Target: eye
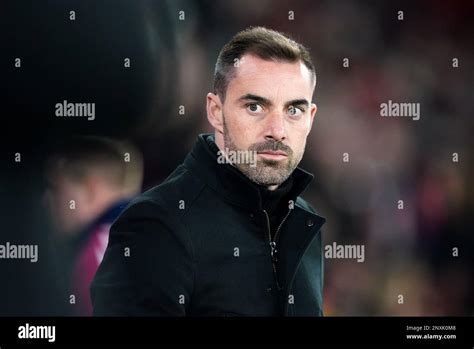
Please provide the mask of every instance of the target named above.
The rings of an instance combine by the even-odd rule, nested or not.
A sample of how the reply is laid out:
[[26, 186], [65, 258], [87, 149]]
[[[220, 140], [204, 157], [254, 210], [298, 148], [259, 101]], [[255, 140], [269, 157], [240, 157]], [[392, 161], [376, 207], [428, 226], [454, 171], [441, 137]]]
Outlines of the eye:
[[246, 108], [249, 112], [254, 113], [259, 113], [263, 111], [263, 108], [257, 103], [250, 103], [246, 105]]
[[294, 106], [290, 106], [288, 109], [288, 114], [292, 117], [297, 117], [302, 115], [304, 111], [303, 109]]

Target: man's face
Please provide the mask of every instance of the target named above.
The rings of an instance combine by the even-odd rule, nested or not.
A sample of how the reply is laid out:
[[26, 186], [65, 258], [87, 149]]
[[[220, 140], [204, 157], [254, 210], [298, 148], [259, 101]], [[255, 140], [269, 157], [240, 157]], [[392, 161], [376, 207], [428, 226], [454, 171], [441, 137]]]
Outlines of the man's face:
[[[234, 77], [230, 80], [226, 93], [225, 101], [220, 110], [222, 121], [221, 129], [216, 128], [216, 142], [221, 149], [225, 148], [234, 151], [255, 151], [257, 155], [256, 164], [237, 162], [233, 164], [251, 180], [258, 184], [274, 189], [288, 178], [301, 161], [316, 109], [316, 105], [311, 103], [314, 85], [311, 73], [302, 62], [291, 63], [287, 62], [267, 61], [252, 55], [243, 55], [240, 61]], [[221, 100], [216, 97], [218, 105]]]

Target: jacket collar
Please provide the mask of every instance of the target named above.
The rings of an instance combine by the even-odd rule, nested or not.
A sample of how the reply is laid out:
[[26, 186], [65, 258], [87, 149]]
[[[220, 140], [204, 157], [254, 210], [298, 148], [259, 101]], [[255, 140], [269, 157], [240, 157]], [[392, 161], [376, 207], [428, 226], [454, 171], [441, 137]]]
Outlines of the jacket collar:
[[[228, 201], [246, 209], [262, 211], [262, 200], [260, 186], [250, 180], [237, 169], [229, 164], [219, 164], [217, 160], [218, 156], [217, 151], [217, 147], [213, 150], [206, 139], [210, 136], [213, 141], [215, 137], [211, 134], [200, 134], [193, 148], [184, 161], [185, 166], [198, 172], [200, 176], [211, 188], [224, 197]], [[289, 197], [295, 198], [302, 193], [314, 177], [313, 175], [300, 168], [296, 168], [292, 174], [293, 185], [289, 193]]]

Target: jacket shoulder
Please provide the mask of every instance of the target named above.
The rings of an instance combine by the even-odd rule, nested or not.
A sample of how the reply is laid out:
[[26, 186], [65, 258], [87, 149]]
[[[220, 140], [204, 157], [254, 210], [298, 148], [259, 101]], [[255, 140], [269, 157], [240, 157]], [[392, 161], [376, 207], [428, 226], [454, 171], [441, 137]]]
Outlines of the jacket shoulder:
[[317, 212], [311, 204], [307, 201], [301, 197], [297, 197], [295, 205], [299, 207], [314, 214], [318, 214]]
[[199, 196], [205, 185], [198, 177], [193, 175], [184, 165], [180, 165], [160, 184], [146, 191], [131, 202], [131, 205], [136, 205], [145, 202], [151, 202], [166, 209], [168, 213], [180, 217], [185, 214], [192, 206], [198, 196]]

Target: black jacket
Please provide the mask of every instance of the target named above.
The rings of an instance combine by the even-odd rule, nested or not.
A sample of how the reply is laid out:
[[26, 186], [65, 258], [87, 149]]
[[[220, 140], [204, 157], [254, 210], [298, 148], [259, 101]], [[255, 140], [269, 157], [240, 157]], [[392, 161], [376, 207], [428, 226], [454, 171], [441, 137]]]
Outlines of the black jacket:
[[188, 315], [193, 316], [322, 316], [323, 258], [320, 229], [326, 220], [315, 213], [308, 203], [298, 196], [306, 187], [314, 176], [298, 168], [293, 172], [290, 196], [295, 198], [294, 205], [290, 204], [276, 237], [276, 244], [270, 244], [269, 214], [262, 207], [262, 196], [258, 186], [230, 165], [218, 164], [216, 154], [206, 140], [209, 135], [200, 135], [192, 150], [181, 165], [160, 185], [146, 192], [131, 202], [111, 228], [107, 250], [91, 286], [91, 293], [95, 315], [172, 316]]

